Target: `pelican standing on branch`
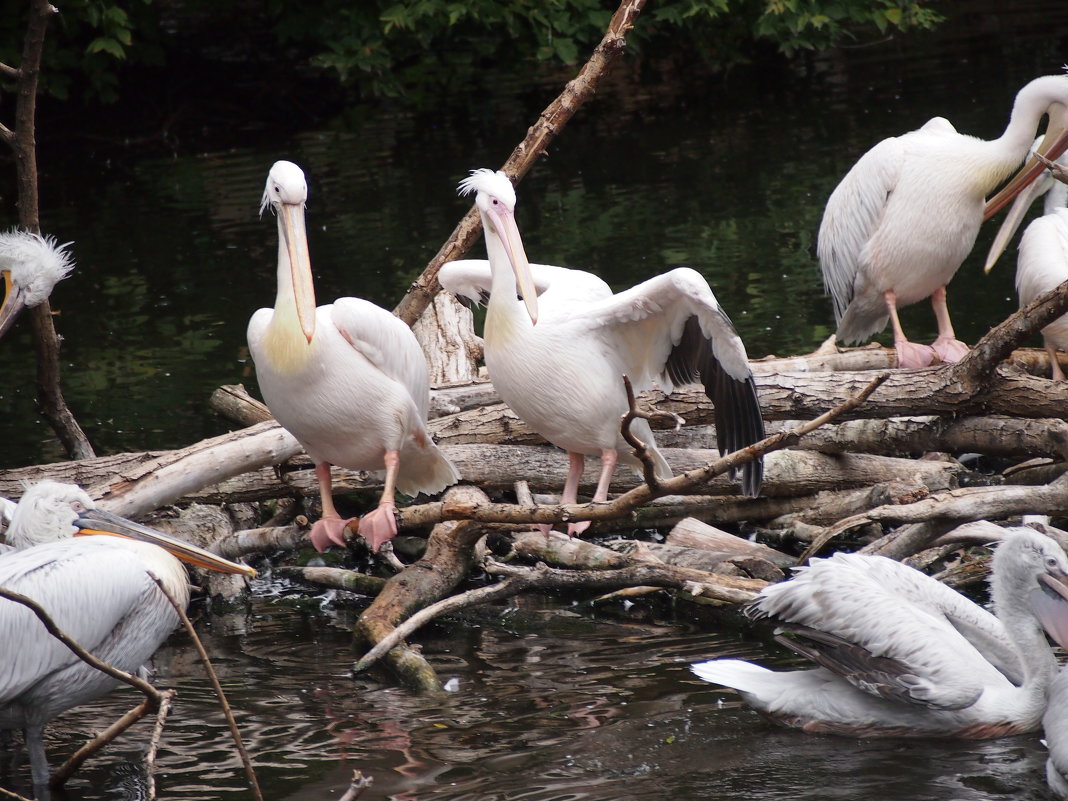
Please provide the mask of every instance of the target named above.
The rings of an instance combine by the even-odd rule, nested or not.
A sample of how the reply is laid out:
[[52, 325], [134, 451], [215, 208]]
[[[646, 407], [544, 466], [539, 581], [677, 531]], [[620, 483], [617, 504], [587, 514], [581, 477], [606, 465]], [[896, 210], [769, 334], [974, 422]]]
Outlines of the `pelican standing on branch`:
[[[692, 269], [678, 268], [615, 295], [604, 281], [590, 273], [528, 262], [515, 218], [516, 194], [504, 172], [475, 170], [460, 185], [461, 194], [476, 194], [489, 260], [464, 260], [443, 265], [438, 278], [444, 289], [477, 302], [489, 295], [484, 335], [486, 368], [502, 399], [516, 414], [551, 443], [567, 451], [570, 463], [561, 503], [575, 503], [585, 455], [601, 456], [602, 466], [593, 501], [605, 501], [617, 461], [641, 467], [620, 431], [620, 418], [629, 408], [622, 377], [627, 374], [636, 392], [650, 388], [655, 380], [666, 393], [675, 385], [700, 380], [715, 407], [718, 446], [723, 453], [741, 449], [764, 437], [763, 421], [744, 345], [702, 276]], [[630, 430], [646, 444], [659, 478], [671, 477], [671, 469], [658, 449], [646, 419], [635, 419]], [[740, 468], [743, 492], [758, 495], [762, 477], [762, 462], [756, 459]], [[582, 533], [590, 522], [569, 523], [568, 534]]]
[[0, 234], [0, 276], [3, 280], [5, 293], [0, 306], [0, 338], [9, 329], [22, 309], [35, 307], [48, 298], [56, 284], [68, 275], [75, 265], [68, 248], [71, 243], [57, 244], [54, 237], [41, 235], [22, 230], [14, 229]]
[[[0, 588], [29, 597], [46, 611], [59, 628], [98, 658], [124, 671], [137, 672], [179, 623], [178, 615], [151, 576], [158, 577], [175, 602], [184, 608], [189, 602], [188, 576], [178, 559], [207, 569], [254, 576], [256, 571], [144, 526], [95, 508], [90, 497], [76, 486], [45, 480], [30, 487], [18, 504], [6, 537], [15, 550], [0, 555]], [[34, 613], [24, 605], [0, 597], [0, 730], [23, 729], [35, 787], [47, 786], [49, 771], [43, 740], [44, 725], [64, 711], [97, 698], [117, 686], [120, 682], [87, 664], [49, 634]]]
[[1057, 672], [1057, 663], [1043, 632], [1044, 627], [1055, 636], [1068, 630], [1068, 559], [1054, 540], [1027, 527], [1008, 529], [992, 560], [991, 591], [996, 617], [942, 583], [910, 567], [881, 556], [840, 553], [799, 569], [794, 579], [766, 587], [751, 605], [749, 614], [775, 623], [780, 643], [821, 665], [811, 670], [776, 672], [742, 660], [720, 659], [692, 665], [692, 670], [705, 681], [737, 689], [747, 703], [777, 723], [810, 732], [862, 737], [885, 736], [949, 736], [986, 739], [1036, 730], [1046, 706], [1047, 691]]
[[322, 518], [313, 525], [310, 538], [320, 552], [332, 543], [345, 546], [344, 532], [351, 520], [343, 520], [334, 507], [331, 490], [331, 464], [357, 470], [385, 470], [384, 488], [377, 508], [360, 518], [358, 529], [374, 551], [396, 534], [395, 488], [408, 495], [434, 494], [460, 479], [457, 471], [436, 446], [425, 428], [429, 402], [429, 378], [425, 357], [411, 329], [392, 314], [363, 299], [347, 297], [316, 309], [304, 215], [308, 191], [303, 171], [290, 161], [278, 161], [271, 167], [260, 210], [270, 207], [276, 214], [279, 240], [275, 307], [260, 309], [250, 319], [247, 336], [261, 392], [273, 416], [298, 440], [315, 463], [323, 510]]
[[[955, 337], [946, 302], [946, 286], [972, 248], [981, 224], [1038, 174], [1031, 162], [984, 211], [984, 198], [1024, 159], [1043, 115], [1049, 116], [1041, 152], [1055, 160], [1068, 146], [1068, 75], [1036, 78], [1021, 89], [1016, 97], [1009, 122], [1001, 136], [989, 141], [957, 133], [947, 119], [936, 117], [914, 132], [883, 140], [862, 156], [829, 197], [819, 231], [817, 250], [825, 286], [833, 298], [838, 338], [849, 344], [862, 341], [885, 328], [889, 316], [899, 367], [917, 367], [959, 360], [969, 349]], [[930, 297], [939, 333], [931, 347], [908, 342], [898, 318], [898, 308]]]

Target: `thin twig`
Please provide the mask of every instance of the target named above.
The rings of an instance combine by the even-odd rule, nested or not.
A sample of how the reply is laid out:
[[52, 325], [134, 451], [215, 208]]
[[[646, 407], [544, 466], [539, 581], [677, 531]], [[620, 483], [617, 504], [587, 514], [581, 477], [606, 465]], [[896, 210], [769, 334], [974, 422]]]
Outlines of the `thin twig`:
[[0, 786], [0, 797], [10, 799], [14, 801], [34, 801], [26, 797], [13, 791], [8, 790]]
[[507, 579], [496, 584], [467, 591], [458, 595], [449, 597], [423, 608], [392, 629], [390, 633], [380, 640], [362, 657], [353, 665], [353, 673], [363, 672], [410, 634], [434, 618], [460, 609], [497, 600], [514, 595], [523, 589], [518, 582]]
[[643, 470], [643, 481], [654, 491], [659, 490], [659, 480], [656, 474], [655, 464], [649, 453], [648, 448], [645, 443], [630, 431], [631, 424], [635, 418], [650, 419], [665, 417], [673, 418], [678, 426], [682, 418], [673, 413], [665, 412], [657, 412], [651, 413], [638, 410], [634, 391], [629, 377], [625, 373], [622, 377], [628, 403], [628, 410], [621, 418], [621, 433], [624, 438], [631, 446], [636, 457], [641, 461]]
[[360, 770], [354, 770], [352, 779], [349, 787], [343, 795], [337, 801], [356, 801], [366, 788], [372, 785], [373, 781], [373, 777], [369, 776], [364, 776]]
[[246, 772], [254, 797], [260, 801], [264, 800], [253, 767], [243, 743], [241, 735], [219, 680], [204, 646], [182, 607], [172, 597], [158, 577], [152, 577], [177, 613], [185, 629], [190, 636], [204, 666], [207, 675], [214, 688]]
[[147, 776], [146, 801], [155, 801], [157, 794], [155, 775], [155, 765], [160, 741], [167, 717], [172, 707], [176, 691], [171, 688], [162, 692], [164, 697], [161, 703], [144, 762]]

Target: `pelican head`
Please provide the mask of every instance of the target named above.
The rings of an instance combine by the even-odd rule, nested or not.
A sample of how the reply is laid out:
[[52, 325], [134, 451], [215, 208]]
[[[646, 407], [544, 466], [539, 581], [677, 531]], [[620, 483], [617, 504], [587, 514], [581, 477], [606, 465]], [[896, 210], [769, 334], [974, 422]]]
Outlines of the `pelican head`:
[[537, 323], [537, 294], [515, 217], [516, 195], [513, 187], [505, 172], [486, 169], [472, 170], [470, 175], [460, 183], [458, 191], [462, 197], [475, 192], [475, 203], [480, 213], [487, 241], [492, 238], [498, 240], [507, 256], [516, 279], [516, 283], [532, 322]]
[[56, 283], [66, 277], [74, 267], [73, 258], [67, 249], [71, 243], [57, 244], [54, 237], [14, 229], [0, 234], [0, 270], [5, 290], [3, 300], [0, 304], [0, 337], [6, 332], [22, 309], [35, 307], [48, 298]]
[[103, 534], [143, 542], [161, 547], [180, 560], [196, 566], [220, 572], [256, 576], [256, 571], [250, 567], [225, 559], [210, 552], [151, 528], [95, 507], [92, 498], [78, 486], [45, 479], [27, 488], [16, 508], [6, 535], [7, 543], [18, 551], [45, 543], [78, 536]]
[[[1068, 75], [1055, 75], [1037, 78], [1022, 88], [1017, 95], [1012, 113], [1013, 117], [1033, 115], [1036, 120], [1044, 113], [1048, 119], [1046, 131], [1039, 144], [1033, 151], [1054, 162], [1068, 149]], [[1046, 166], [1039, 158], [1032, 156], [1015, 176], [996, 194], [988, 200], [985, 206], [983, 219], [987, 220], [1009, 203], [1042, 173]]]
[[1068, 643], [1068, 558], [1060, 545], [1051, 537], [1040, 533], [1029, 527], [1006, 528], [1006, 537], [996, 550], [992, 561], [991, 590], [996, 610], [1030, 606], [1044, 629], [1060, 644]]
[[260, 213], [269, 206], [277, 216], [279, 236], [279, 274], [278, 297], [275, 308], [278, 312], [289, 298], [294, 302], [300, 326], [308, 342], [313, 339], [315, 324], [315, 299], [305, 223], [304, 210], [308, 195], [307, 183], [303, 171], [294, 163], [280, 159], [270, 169], [261, 203]]

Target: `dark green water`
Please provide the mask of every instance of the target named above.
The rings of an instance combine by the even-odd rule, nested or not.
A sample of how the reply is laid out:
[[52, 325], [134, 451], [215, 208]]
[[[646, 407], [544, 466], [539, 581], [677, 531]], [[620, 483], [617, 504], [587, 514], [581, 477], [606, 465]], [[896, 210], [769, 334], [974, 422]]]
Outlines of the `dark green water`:
[[[271, 799], [337, 798], [356, 767], [376, 778], [363, 799], [498, 799], [607, 801], [611, 799], [1041, 799], [1044, 752], [1035, 735], [990, 742], [863, 742], [782, 732], [690, 676], [689, 661], [733, 654], [781, 667], [796, 664], [747, 629], [711, 631], [682, 617], [648, 619], [632, 611], [607, 620], [581, 608], [522, 601], [432, 629], [419, 638], [437, 669], [460, 684], [446, 702], [420, 699], [372, 678], [350, 679], [352, 613], [327, 602], [302, 612], [277, 600], [278, 585], [263, 581], [247, 610], [201, 621]], [[42, 146], [44, 229], [73, 243], [79, 269], [52, 296], [63, 336], [67, 398], [101, 452], [182, 446], [226, 429], [207, 409], [208, 394], [221, 383], [254, 383], [243, 337], [249, 315], [274, 299], [275, 226], [256, 215], [267, 169], [279, 157], [301, 163], [311, 182], [308, 222], [319, 298], [358, 294], [391, 308], [468, 208], [454, 189], [470, 168], [500, 164], [559, 87], [503, 88], [499, 96], [449, 98], [432, 114], [377, 113], [358, 108], [297, 134], [275, 134], [248, 118], [217, 148], [199, 143], [166, 155], [60, 138]], [[1068, 52], [1064, 9], [1047, 4], [980, 7], [958, 25], [906, 47], [891, 42], [852, 49], [802, 68], [742, 69], [712, 79], [680, 74], [648, 84], [621, 73], [576, 118], [519, 188], [519, 220], [531, 259], [595, 270], [619, 288], [681, 263], [703, 271], [755, 357], [808, 351], [831, 333], [833, 319], [812, 251], [824, 201], [843, 173], [871, 144], [943, 114], [962, 131], [990, 138], [1003, 129], [1015, 91], [1034, 76], [1058, 71]], [[160, 682], [181, 694], [160, 755], [162, 799], [250, 798], [219, 715], [184, 636], [177, 634], [158, 657]], [[0, 343], [0, 467], [58, 460], [63, 454], [33, 411], [33, 368], [27, 325], [21, 324]], [[1015, 307], [1011, 269], [980, 275], [987, 231], [949, 290], [958, 335], [972, 342]], [[72, 790], [73, 799], [135, 799], [144, 785], [133, 767], [149, 734], [145, 727], [99, 758]], [[51, 758], [68, 753], [85, 733], [133, 704], [129, 696], [114, 695], [65, 716], [51, 731]], [[934, 337], [934, 322], [926, 304], [906, 310], [904, 324], [919, 339]], [[13, 220], [7, 202], [0, 226]]]

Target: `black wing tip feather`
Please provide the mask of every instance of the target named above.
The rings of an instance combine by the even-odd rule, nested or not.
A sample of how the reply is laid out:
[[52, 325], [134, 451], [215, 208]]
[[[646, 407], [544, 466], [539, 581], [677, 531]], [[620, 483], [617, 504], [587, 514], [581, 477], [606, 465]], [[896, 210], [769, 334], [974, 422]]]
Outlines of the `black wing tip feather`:
[[[702, 332], [698, 318], [694, 315], [686, 320], [679, 342], [673, 348], [664, 367], [668, 376], [675, 384], [685, 384], [700, 380], [707, 396], [714, 404], [717, 441], [721, 455], [739, 450], [764, 439], [765, 431], [755, 384], [751, 374], [743, 380], [736, 379], [728, 374], [715, 357], [711, 341]], [[740, 474], [742, 493], [749, 497], [759, 496], [763, 478], [763, 456], [731, 471], [731, 480], [737, 480]]]

